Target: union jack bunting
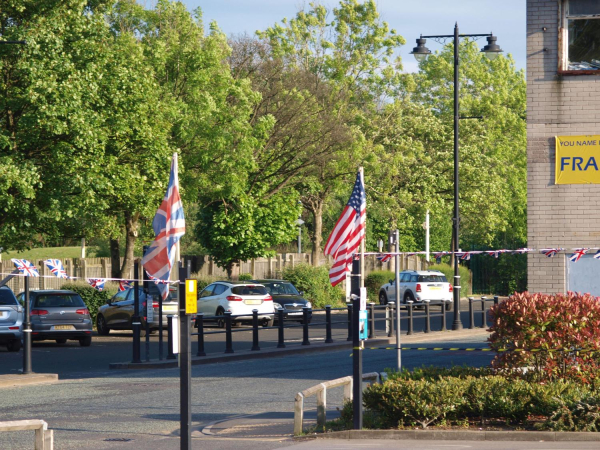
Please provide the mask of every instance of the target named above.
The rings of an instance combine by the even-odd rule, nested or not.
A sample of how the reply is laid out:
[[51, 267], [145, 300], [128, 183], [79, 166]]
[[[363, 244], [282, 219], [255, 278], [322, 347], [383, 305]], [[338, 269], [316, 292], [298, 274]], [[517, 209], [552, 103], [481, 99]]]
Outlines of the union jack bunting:
[[470, 260], [471, 254], [470, 252], [457, 252], [456, 254], [461, 260], [466, 261]]
[[600, 249], [594, 254], [593, 258], [596, 259], [600, 259]]
[[544, 249], [540, 250], [541, 253], [550, 258], [555, 256], [561, 249], [559, 248], [551, 248], [547, 249]]
[[361, 242], [365, 236], [366, 208], [366, 196], [362, 174], [361, 170], [357, 175], [353, 190], [349, 199], [346, 205], [327, 240], [324, 251], [324, 255], [330, 255], [334, 258], [334, 262], [329, 272], [330, 283], [333, 287], [344, 280], [347, 272], [351, 270], [352, 255], [359, 247]]
[[27, 260], [23, 259], [11, 259], [15, 266], [19, 271], [19, 272], [25, 276], [38, 277], [40, 276], [38, 271], [36, 267], [32, 263]]
[[587, 248], [581, 248], [579, 249], [575, 249], [574, 253], [569, 257], [569, 260], [572, 262], [576, 262], [584, 255], [585, 255], [588, 250]]
[[385, 253], [381, 254], [376, 257], [377, 259], [378, 260], [383, 263], [389, 261], [392, 257], [392, 255], [388, 253]]
[[133, 281], [129, 280], [120, 280], [119, 283], [119, 291], [124, 291], [127, 289], [132, 287], [133, 285]]
[[57, 277], [60, 278], [68, 279], [69, 277], [66, 272], [63, 266], [61, 261], [58, 259], [48, 259], [44, 261], [44, 263], [48, 268], [51, 272], [53, 274]]
[[490, 251], [486, 251], [484, 252], [490, 256], [492, 256], [497, 259], [498, 259], [500, 254], [504, 251], [502, 250], [494, 250]]
[[[151, 276], [161, 280], [169, 280], [172, 267], [175, 261], [176, 246], [179, 240], [185, 233], [185, 221], [183, 208], [179, 192], [177, 153], [172, 160], [169, 181], [166, 193], [160, 206], [153, 220], [153, 228], [155, 235], [155, 239], [146, 252], [142, 260], [143, 267]], [[168, 288], [159, 286], [163, 300], [168, 297]]]
[[524, 254], [529, 252], [533, 250], [534, 249], [525, 248], [522, 248], [512, 251], [513, 254]]
[[159, 285], [165, 285], [170, 283], [170, 281], [168, 280], [164, 280], [153, 276], [146, 272], [148, 278], [156, 284]]
[[101, 291], [105, 288], [104, 287], [106, 280], [104, 279], [87, 279], [88, 284], [93, 287], [99, 291]]
[[434, 258], [437, 260], [442, 258], [444, 256], [448, 254], [448, 252], [442, 251], [443, 252], [438, 252], [434, 254]]

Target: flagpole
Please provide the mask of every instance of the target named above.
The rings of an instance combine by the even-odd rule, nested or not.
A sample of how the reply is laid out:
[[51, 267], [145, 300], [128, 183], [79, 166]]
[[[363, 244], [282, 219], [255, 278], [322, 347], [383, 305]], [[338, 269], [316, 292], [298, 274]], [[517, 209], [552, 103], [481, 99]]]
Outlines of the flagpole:
[[[365, 212], [364, 236], [361, 241], [360, 250], [360, 287], [363, 288], [365, 287], [364, 282], [365, 277], [364, 276], [364, 255], [365, 251], [366, 231], [366, 210]], [[361, 180], [364, 187], [364, 168], [359, 166], [359, 171]]]
[[[179, 239], [175, 245], [175, 250], [174, 267], [179, 267], [178, 263], [180, 260], [180, 241]], [[175, 281], [179, 281], [179, 275], [177, 270], [173, 270], [173, 268], [171, 268], [170, 276], [170, 280]], [[173, 156], [173, 160], [177, 169], [177, 178], [178, 176], [178, 154], [174, 152]]]

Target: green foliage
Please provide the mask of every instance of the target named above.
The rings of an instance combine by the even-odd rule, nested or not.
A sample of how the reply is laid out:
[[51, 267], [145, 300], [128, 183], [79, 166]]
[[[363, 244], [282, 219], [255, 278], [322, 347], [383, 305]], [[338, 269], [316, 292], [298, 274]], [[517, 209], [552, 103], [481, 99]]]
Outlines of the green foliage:
[[290, 281], [300, 291], [304, 291], [304, 297], [312, 303], [314, 309], [322, 309], [327, 305], [334, 307], [340, 307], [345, 306], [343, 301], [344, 295], [339, 286], [330, 286], [328, 267], [324, 266], [314, 267], [304, 263], [293, 266], [295, 267], [288, 266], [284, 269], [282, 275], [284, 279]]
[[212, 283], [218, 280], [217, 279], [216, 277], [204, 276], [200, 276], [197, 274], [192, 274], [192, 278], [196, 279], [197, 281], [197, 290], [198, 294], [207, 286]]
[[507, 349], [512, 351], [501, 352], [493, 360], [493, 366], [509, 374], [518, 373], [523, 367], [530, 367], [525, 376], [540, 380], [575, 379], [588, 384], [597, 378], [600, 367], [600, 304], [595, 297], [588, 294], [583, 295], [574, 293], [551, 295], [524, 293], [514, 295], [507, 300], [491, 308], [493, 322], [488, 340], [492, 349]]
[[369, 300], [374, 302], [378, 302], [378, 298], [379, 290], [383, 284], [387, 283], [391, 280], [395, 279], [395, 273], [391, 271], [373, 271], [366, 276], [365, 282], [365, 286], [367, 290]]
[[544, 428], [556, 431], [573, 431], [596, 432], [600, 432], [600, 399], [597, 397], [589, 397], [576, 402], [563, 404], [553, 412], [545, 423]]
[[239, 281], [245, 281], [252, 280], [254, 277], [249, 273], [243, 273], [239, 275]]
[[468, 366], [453, 366], [449, 368], [433, 366], [425, 366], [411, 370], [403, 369], [401, 371], [387, 370], [388, 380], [417, 380], [424, 379], [432, 381], [441, 377], [445, 377], [462, 378], [471, 377], [475, 378], [487, 376], [492, 374], [491, 369], [486, 367], [481, 368]]
[[72, 290], [80, 295], [90, 312], [93, 325], [95, 322], [98, 308], [106, 303], [116, 292], [112, 289], [100, 291], [83, 282], [72, 282], [72, 281], [63, 284], [60, 289]]
[[[459, 274], [461, 278], [461, 297], [465, 297], [471, 294], [471, 274], [468, 268], [462, 265], [459, 265]], [[448, 264], [441, 263], [429, 266], [428, 270], [433, 270], [442, 272], [445, 275], [448, 282], [453, 283], [454, 277], [454, 269]]]

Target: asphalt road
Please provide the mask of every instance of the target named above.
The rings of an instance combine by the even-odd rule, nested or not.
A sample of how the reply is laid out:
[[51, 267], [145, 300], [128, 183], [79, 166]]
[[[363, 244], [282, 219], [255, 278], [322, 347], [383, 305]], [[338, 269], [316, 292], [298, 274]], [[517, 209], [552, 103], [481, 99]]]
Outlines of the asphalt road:
[[[88, 347], [80, 347], [77, 341], [69, 341], [65, 344], [57, 344], [53, 341], [44, 341], [34, 342], [32, 349], [32, 370], [37, 373], [57, 373], [60, 379], [75, 379], [85, 377], [105, 377], [109, 372], [109, 363], [132, 361], [132, 333], [128, 331], [113, 331], [107, 336], [99, 336], [94, 333], [92, 346]], [[225, 333], [211, 324], [206, 324], [205, 349], [208, 355], [223, 354], [225, 349]], [[0, 374], [17, 374], [23, 369], [23, 352], [17, 353], [7, 352], [5, 347], [0, 347]], [[250, 350], [252, 343], [252, 327], [242, 326], [233, 328], [233, 347], [236, 352]], [[332, 336], [335, 341], [347, 341], [347, 313], [333, 314], [333, 324]], [[324, 342], [325, 333], [325, 318], [323, 313], [316, 313], [309, 331], [310, 340], [314, 343]], [[142, 360], [146, 360], [146, 355], [152, 360], [159, 359], [158, 334], [152, 334], [149, 339], [149, 344], [147, 348], [145, 338], [142, 338], [141, 352]], [[285, 341], [288, 348], [301, 347], [303, 328], [292, 322], [293, 327], [285, 330]], [[278, 330], [259, 328], [260, 349], [274, 348], [277, 346]], [[414, 335], [424, 334], [425, 323], [423, 310], [416, 310], [414, 314]], [[376, 336], [385, 337], [384, 311], [376, 313]], [[432, 309], [431, 331], [441, 330], [442, 323], [439, 308]], [[401, 335], [405, 335], [408, 328], [407, 312], [402, 310]], [[464, 328], [468, 327], [469, 317], [464, 304], [461, 318]], [[452, 327], [453, 312], [446, 312], [447, 329]], [[163, 357], [167, 356], [167, 333], [163, 332]], [[197, 353], [197, 338], [193, 336], [192, 355]], [[476, 326], [481, 325], [481, 314], [476, 316]]]

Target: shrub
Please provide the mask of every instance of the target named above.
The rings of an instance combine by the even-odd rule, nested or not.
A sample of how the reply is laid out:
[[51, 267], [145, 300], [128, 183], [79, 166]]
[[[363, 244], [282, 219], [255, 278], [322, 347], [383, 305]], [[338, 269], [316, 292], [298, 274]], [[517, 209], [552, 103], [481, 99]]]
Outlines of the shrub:
[[254, 277], [249, 273], [243, 273], [239, 275], [239, 281], [248, 281], [253, 279]]
[[550, 429], [556, 431], [581, 431], [596, 432], [600, 431], [600, 400], [596, 397], [588, 397], [580, 401], [574, 402], [570, 404], [561, 404], [550, 416], [544, 424], [544, 428]]
[[304, 297], [312, 303], [314, 309], [321, 309], [328, 305], [335, 307], [345, 306], [343, 301], [344, 295], [340, 287], [336, 286], [331, 286], [329, 279], [329, 272], [327, 266], [320, 266], [316, 267], [303, 263], [292, 267], [288, 266], [283, 271], [283, 278], [293, 283], [298, 290], [304, 292]]
[[468, 366], [453, 366], [449, 368], [432, 366], [424, 366], [420, 368], [416, 368], [411, 371], [403, 368], [400, 372], [387, 369], [388, 380], [405, 380], [409, 379], [414, 380], [424, 379], [431, 380], [435, 380], [441, 377], [468, 378], [466, 377], [480, 377], [492, 375], [492, 368], [484, 367], [481, 368]]
[[198, 294], [207, 286], [213, 282], [217, 280], [217, 278], [209, 276], [202, 276], [197, 273], [196, 274], [192, 274], [192, 278], [196, 279], [197, 281], [197, 290]]
[[[461, 296], [464, 297], [471, 295], [471, 274], [468, 268], [459, 265], [459, 274], [461, 278]], [[449, 283], [453, 283], [454, 279], [454, 269], [448, 264], [438, 264], [429, 266], [428, 270], [432, 270], [443, 272], [447, 279]]]
[[491, 329], [492, 333], [488, 340], [492, 348], [498, 350], [508, 350], [499, 353], [493, 360], [493, 366], [510, 374], [520, 374], [531, 379], [544, 380], [567, 379], [575, 378], [584, 383], [590, 383], [598, 376], [600, 348], [600, 302], [589, 294], [581, 295], [570, 292], [565, 295], [559, 294], [554, 296], [524, 292], [513, 296], [509, 299], [491, 308], [493, 323]]
[[368, 296], [369, 300], [377, 303], [379, 291], [382, 285], [387, 283], [391, 280], [395, 278], [395, 273], [391, 271], [373, 271], [366, 277], [365, 282], [365, 287], [367, 288]]
[[80, 295], [89, 310], [93, 325], [95, 322], [98, 308], [103, 305], [113, 296], [116, 291], [113, 289], [104, 289], [103, 291], [99, 291], [91, 286], [82, 282], [75, 282], [71, 281], [66, 283], [61, 286], [61, 289], [74, 291]]

